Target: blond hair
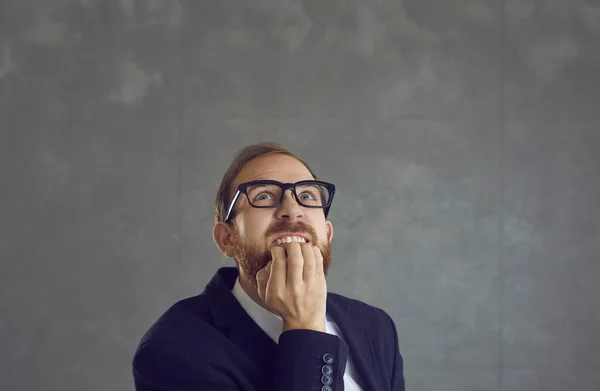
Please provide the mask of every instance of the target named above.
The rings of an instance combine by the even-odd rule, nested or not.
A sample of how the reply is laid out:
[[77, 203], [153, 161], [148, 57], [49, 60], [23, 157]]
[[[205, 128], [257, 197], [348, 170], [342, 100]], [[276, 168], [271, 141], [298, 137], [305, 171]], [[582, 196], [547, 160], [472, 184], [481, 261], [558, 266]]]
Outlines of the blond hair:
[[233, 196], [231, 186], [236, 176], [240, 173], [247, 163], [261, 156], [269, 154], [284, 154], [295, 158], [305, 165], [316, 181], [318, 179], [307, 163], [302, 159], [281, 145], [276, 143], [268, 142], [264, 142], [251, 145], [245, 147], [238, 152], [233, 159], [223, 177], [218, 191], [216, 197], [213, 210], [214, 218], [215, 223], [224, 221], [226, 217], [227, 211], [230, 201]]

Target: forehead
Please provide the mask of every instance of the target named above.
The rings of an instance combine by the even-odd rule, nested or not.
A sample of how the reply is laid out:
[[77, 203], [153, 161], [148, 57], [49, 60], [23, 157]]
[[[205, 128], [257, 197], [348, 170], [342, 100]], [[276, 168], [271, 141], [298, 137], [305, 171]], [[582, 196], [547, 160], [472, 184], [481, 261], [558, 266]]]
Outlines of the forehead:
[[310, 172], [303, 163], [291, 156], [280, 154], [273, 154], [271, 155], [264, 155], [249, 162], [237, 176], [233, 184], [234, 189], [241, 183], [256, 180], [268, 179], [283, 182], [295, 182], [303, 180], [314, 179]]

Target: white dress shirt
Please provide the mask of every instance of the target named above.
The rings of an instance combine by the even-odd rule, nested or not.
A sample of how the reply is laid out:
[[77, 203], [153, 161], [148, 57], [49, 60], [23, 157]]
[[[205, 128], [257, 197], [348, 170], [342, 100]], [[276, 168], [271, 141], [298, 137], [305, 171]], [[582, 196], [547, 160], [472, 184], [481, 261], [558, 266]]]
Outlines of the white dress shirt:
[[[233, 295], [248, 314], [265, 333], [277, 343], [279, 342], [279, 337], [282, 333], [283, 327], [283, 322], [282, 318], [265, 309], [248, 296], [239, 283], [238, 277], [232, 291]], [[355, 368], [352, 363], [350, 354], [349, 352], [346, 368], [343, 377], [345, 391], [362, 391], [362, 389], [358, 384], [358, 375]], [[343, 339], [340, 329], [326, 312], [326, 333], [338, 336]]]

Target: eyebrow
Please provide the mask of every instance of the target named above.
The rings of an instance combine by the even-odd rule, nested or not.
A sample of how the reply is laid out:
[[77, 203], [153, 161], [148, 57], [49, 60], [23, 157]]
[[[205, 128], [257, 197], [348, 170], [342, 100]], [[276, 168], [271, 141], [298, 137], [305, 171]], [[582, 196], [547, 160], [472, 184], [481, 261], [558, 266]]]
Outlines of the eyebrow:
[[253, 187], [251, 188], [263, 188], [269, 186], [275, 186], [272, 184], [256, 184], [251, 186]]

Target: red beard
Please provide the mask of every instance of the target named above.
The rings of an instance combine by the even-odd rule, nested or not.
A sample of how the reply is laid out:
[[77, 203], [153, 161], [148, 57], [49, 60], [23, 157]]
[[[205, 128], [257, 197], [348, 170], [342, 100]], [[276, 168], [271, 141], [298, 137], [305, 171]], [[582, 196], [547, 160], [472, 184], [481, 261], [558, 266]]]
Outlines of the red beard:
[[[268, 242], [263, 249], [253, 243], [246, 243], [239, 233], [239, 231], [234, 223], [233, 231], [234, 249], [236, 259], [240, 269], [249, 280], [256, 290], [257, 288], [256, 274], [272, 259], [270, 248], [272, 244]], [[312, 245], [317, 245], [321, 251], [323, 258], [323, 268], [326, 277], [331, 265], [331, 247], [330, 243], [321, 244], [315, 231], [309, 226], [301, 222], [292, 223], [285, 220], [280, 220], [270, 227], [265, 234], [266, 237], [271, 237], [279, 233], [288, 232], [305, 233], [310, 236]]]

